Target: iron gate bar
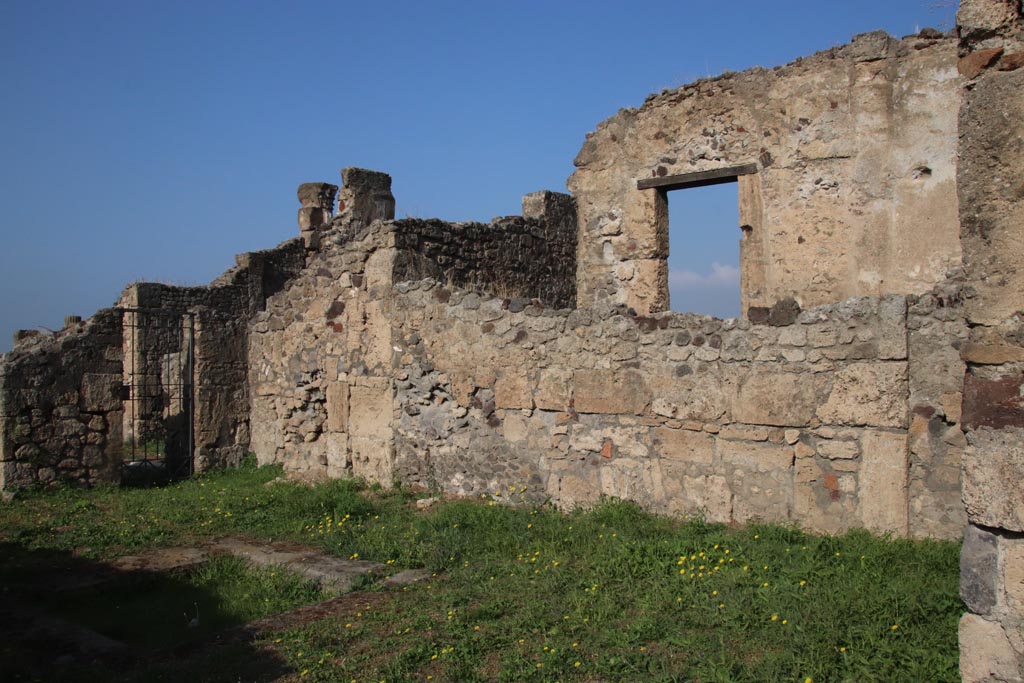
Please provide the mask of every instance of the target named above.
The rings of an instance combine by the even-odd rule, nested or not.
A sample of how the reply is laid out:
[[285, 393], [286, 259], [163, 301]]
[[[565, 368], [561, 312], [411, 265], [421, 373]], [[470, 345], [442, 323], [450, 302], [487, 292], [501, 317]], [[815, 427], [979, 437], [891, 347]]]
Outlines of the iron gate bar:
[[122, 398], [127, 404], [121, 425], [127, 430], [122, 439], [122, 483], [143, 483], [187, 477], [194, 472], [195, 362], [195, 313], [164, 309], [136, 308], [122, 308], [123, 358]]

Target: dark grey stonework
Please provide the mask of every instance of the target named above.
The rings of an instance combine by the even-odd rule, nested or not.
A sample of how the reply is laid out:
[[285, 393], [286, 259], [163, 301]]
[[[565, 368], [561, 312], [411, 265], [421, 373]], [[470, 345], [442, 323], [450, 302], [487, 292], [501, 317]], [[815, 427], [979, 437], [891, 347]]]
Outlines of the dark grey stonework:
[[961, 555], [961, 575], [960, 592], [961, 598], [970, 610], [977, 614], [988, 614], [995, 605], [998, 580], [998, 539], [996, 535], [982, 528], [972, 525], [968, 525], [965, 532]]
[[519, 307], [518, 299], [537, 299], [547, 307], [570, 308], [575, 307], [576, 245], [576, 219], [574, 202], [570, 196], [548, 192], [528, 196], [537, 198], [528, 208], [537, 212], [533, 215], [496, 218], [492, 223], [452, 223], [434, 219], [406, 219], [395, 222], [397, 257], [394, 276], [395, 283], [429, 277], [456, 287], [474, 288], [512, 300], [512, 305]]

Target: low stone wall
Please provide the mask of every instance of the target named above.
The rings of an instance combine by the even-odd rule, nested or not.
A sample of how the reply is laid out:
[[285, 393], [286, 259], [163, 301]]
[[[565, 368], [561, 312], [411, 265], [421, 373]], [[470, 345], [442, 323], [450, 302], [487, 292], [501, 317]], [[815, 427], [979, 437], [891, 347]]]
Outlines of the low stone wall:
[[114, 480], [118, 474], [123, 404], [120, 398], [122, 378], [122, 345], [120, 312], [113, 309], [98, 311], [88, 322], [74, 324], [51, 336], [23, 337], [10, 354], [4, 354], [0, 368], [0, 488], [5, 490], [26, 486], [51, 484], [59, 481], [82, 485]]

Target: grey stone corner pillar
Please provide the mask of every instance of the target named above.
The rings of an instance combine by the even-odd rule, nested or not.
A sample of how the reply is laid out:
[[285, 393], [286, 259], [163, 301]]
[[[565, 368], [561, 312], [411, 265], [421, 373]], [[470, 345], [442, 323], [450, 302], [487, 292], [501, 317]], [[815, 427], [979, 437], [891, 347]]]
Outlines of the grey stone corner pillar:
[[346, 167], [341, 170], [343, 185], [339, 196], [338, 215], [347, 217], [351, 221], [366, 225], [376, 220], [393, 220], [395, 216], [395, 198], [391, 191], [391, 176], [386, 173], [353, 167]]
[[335, 199], [338, 191], [338, 186], [326, 183], [303, 183], [298, 188], [297, 194], [301, 207], [298, 213], [298, 219], [300, 234], [307, 248], [312, 250], [319, 248], [319, 230], [325, 225], [329, 224], [333, 216]]

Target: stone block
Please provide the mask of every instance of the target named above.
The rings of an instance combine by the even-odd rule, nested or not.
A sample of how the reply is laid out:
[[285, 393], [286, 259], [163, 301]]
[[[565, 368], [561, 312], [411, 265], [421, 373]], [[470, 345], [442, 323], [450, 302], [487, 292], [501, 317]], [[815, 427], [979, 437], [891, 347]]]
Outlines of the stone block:
[[297, 191], [298, 199], [302, 207], [314, 207], [332, 211], [335, 199], [338, 189], [336, 185], [320, 182], [313, 182], [300, 184]]
[[452, 373], [450, 384], [452, 394], [460, 406], [467, 407], [471, 405], [472, 398], [477, 386], [471, 376], [461, 371], [457, 371]]
[[388, 489], [394, 482], [394, 460], [391, 444], [378, 439], [352, 436], [348, 439], [351, 452], [352, 473], [354, 477], [362, 478], [371, 483], [377, 483]]
[[526, 441], [530, 434], [529, 424], [527, 419], [520, 414], [515, 412], [510, 412], [505, 414], [502, 424], [502, 432], [506, 440], [512, 443], [517, 443]]
[[1005, 631], [1001, 625], [973, 614], [967, 613], [961, 618], [958, 629], [960, 648], [960, 673], [963, 683], [1021, 683], [1021, 672], [1022, 657], [1015, 652]]
[[1003, 52], [1002, 48], [991, 48], [976, 51], [960, 59], [957, 66], [961, 75], [968, 79], [976, 78], [979, 75], [986, 69], [997, 61]]
[[962, 498], [970, 521], [980, 526], [1002, 528], [1019, 532], [1024, 531], [1024, 475], [1024, 429], [994, 430], [985, 428], [968, 434], [969, 446], [964, 450], [962, 477]]
[[1006, 608], [1018, 619], [1024, 619], [1024, 538], [1016, 538], [1002, 537], [1000, 541], [1000, 564], [1002, 568], [1002, 586], [1004, 591]]
[[961, 359], [968, 363], [979, 364], [998, 365], [1006, 363], [1024, 362], [1024, 348], [1014, 345], [1003, 343], [980, 343], [971, 341], [963, 345], [960, 350]]
[[588, 424], [584, 422], [577, 425], [573, 428], [569, 446], [574, 450], [601, 453], [604, 457], [623, 456], [634, 458], [643, 458], [649, 456], [647, 437], [649, 431], [646, 427], [629, 425]]
[[864, 425], [879, 427], [907, 427], [907, 364], [903, 362], [862, 362], [852, 364], [838, 371], [834, 376], [832, 389], [825, 403], [818, 408], [817, 415], [824, 424]]
[[508, 409], [533, 409], [533, 387], [529, 377], [521, 371], [510, 370], [499, 376], [495, 384], [495, 404], [497, 408]]
[[120, 391], [123, 378], [119, 375], [95, 373], [85, 373], [82, 378], [81, 399], [81, 410], [85, 412], [108, 412], [122, 409], [122, 401], [120, 397]]
[[662, 469], [667, 497], [663, 509], [669, 514], [698, 516], [711, 523], [730, 523], [732, 518], [733, 497], [726, 478], [716, 474], [693, 474], [686, 471], [677, 471], [680, 464], [676, 461], [663, 461]]
[[1024, 373], [1015, 373], [991, 379], [969, 372], [964, 376], [963, 408], [963, 421], [966, 426], [973, 429], [988, 427], [999, 429], [1006, 427], [1024, 427]]
[[790, 297], [786, 297], [778, 301], [771, 307], [767, 321], [770, 326], [782, 327], [791, 325], [795, 323], [801, 311], [801, 307], [796, 300]]
[[561, 470], [554, 472], [549, 476], [546, 489], [547, 493], [560, 508], [569, 510], [579, 507], [585, 507], [600, 501], [600, 476], [598, 468], [585, 461], [573, 463], [571, 469]]
[[738, 523], [757, 521], [781, 523], [791, 520], [792, 508], [792, 479], [780, 473], [766, 474], [752, 473], [741, 470], [734, 470], [728, 477], [732, 498], [732, 521]]
[[947, 420], [952, 423], [960, 423], [962, 416], [962, 406], [963, 396], [961, 392], [947, 392], [940, 395], [940, 403]]
[[665, 493], [660, 462], [656, 460], [640, 460], [628, 458], [617, 458], [609, 461], [604, 461], [604, 465], [600, 468], [600, 490], [603, 495], [634, 501], [643, 506], [649, 508], [665, 501]]
[[736, 440], [765, 441], [769, 439], [769, 432], [768, 428], [754, 425], [736, 424], [731, 424], [721, 427], [719, 434], [720, 438]]
[[666, 372], [650, 374], [648, 380], [652, 395], [659, 399], [659, 408], [664, 412], [671, 412], [677, 420], [698, 420], [704, 422], [715, 422], [727, 415], [734, 391], [731, 378], [723, 374], [707, 373], [698, 377], [694, 375], [678, 376]]
[[861, 457], [859, 503], [860, 522], [867, 528], [882, 533], [890, 532], [902, 536], [907, 535], [908, 519], [907, 482], [908, 470], [908, 458], [907, 435], [901, 432], [889, 432], [866, 430], [861, 439]]
[[630, 414], [637, 415], [642, 414], [649, 401], [647, 386], [639, 372], [634, 371], [590, 370], [579, 370], [574, 373], [574, 405], [577, 412], [583, 413]]
[[326, 475], [331, 478], [339, 478], [347, 475], [351, 464], [347, 434], [338, 432], [339, 433], [325, 433], [321, 438], [325, 443], [325, 450], [327, 462], [326, 467]]
[[665, 458], [700, 463], [710, 465], [714, 459], [715, 437], [708, 433], [662, 427], [655, 429], [654, 435], [655, 443], [654, 449], [658, 456]]
[[977, 614], [987, 615], [996, 604], [999, 574], [998, 567], [998, 536], [973, 525], [968, 525], [965, 531], [960, 558], [960, 596], [969, 610]]
[[716, 451], [724, 467], [735, 467], [754, 472], [788, 472], [793, 464], [794, 454], [792, 446], [758, 442], [718, 440], [716, 444]]
[[573, 373], [571, 369], [555, 368], [547, 368], [541, 370], [539, 374], [537, 390], [534, 396], [536, 407], [542, 410], [568, 411], [573, 381]]
[[335, 382], [327, 386], [326, 393], [327, 428], [330, 432], [348, 432], [349, 397], [349, 385], [345, 382]]
[[[390, 441], [392, 434], [393, 399], [391, 385], [385, 378], [372, 378], [375, 381], [369, 381], [364, 384], [351, 386], [349, 394], [349, 410], [348, 431], [352, 436], [373, 439], [380, 441]], [[364, 382], [371, 378], [363, 378]]]
[[817, 444], [817, 452], [823, 457], [830, 459], [851, 459], [856, 458], [859, 454], [858, 444], [854, 441], [836, 440], [830, 440], [820, 439]]
[[331, 213], [326, 209], [315, 207], [303, 207], [298, 210], [298, 223], [300, 232], [309, 232], [314, 231], [331, 221]]
[[749, 372], [741, 381], [732, 413], [735, 421], [751, 424], [790, 427], [800, 427], [808, 425], [818, 404], [815, 376], [759, 369]]

